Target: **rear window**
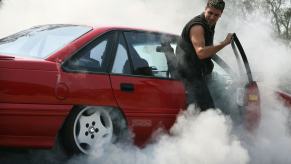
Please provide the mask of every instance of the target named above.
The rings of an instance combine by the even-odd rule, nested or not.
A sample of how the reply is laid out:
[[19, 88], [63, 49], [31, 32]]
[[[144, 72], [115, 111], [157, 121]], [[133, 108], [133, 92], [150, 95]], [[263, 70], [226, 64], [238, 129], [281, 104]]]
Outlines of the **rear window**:
[[39, 26], [28, 29], [4, 38], [0, 40], [0, 54], [6, 54], [18, 56], [38, 58], [46, 58], [51, 54], [65, 46], [69, 43], [73, 41], [93, 29], [89, 26], [67, 25], [46, 25], [44, 26]]

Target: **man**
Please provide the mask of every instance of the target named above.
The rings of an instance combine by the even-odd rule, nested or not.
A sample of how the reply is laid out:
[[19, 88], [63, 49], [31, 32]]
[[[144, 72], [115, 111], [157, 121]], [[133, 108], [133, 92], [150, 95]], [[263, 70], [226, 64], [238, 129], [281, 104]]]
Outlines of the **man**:
[[187, 91], [187, 103], [190, 104], [194, 103], [203, 111], [204, 111], [210, 108], [215, 108], [215, 106], [207, 86], [207, 82], [205, 77], [211, 73], [213, 68], [213, 64], [211, 59], [215, 54], [226, 46], [231, 42], [232, 38], [232, 34], [230, 33], [226, 36], [225, 40], [217, 44], [213, 44], [214, 31], [216, 23], [221, 16], [223, 12], [225, 4], [223, 0], [208, 0], [205, 10], [202, 14], [195, 17], [187, 23], [182, 32], [176, 51], [178, 58], [178, 71], [183, 80]]

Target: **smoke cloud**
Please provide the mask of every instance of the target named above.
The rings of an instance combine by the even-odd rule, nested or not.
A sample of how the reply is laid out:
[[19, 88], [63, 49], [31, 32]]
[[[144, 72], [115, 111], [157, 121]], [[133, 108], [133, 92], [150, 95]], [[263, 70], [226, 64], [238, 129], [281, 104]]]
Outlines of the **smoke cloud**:
[[[222, 17], [221, 26], [217, 26], [217, 31], [226, 31], [235, 32], [239, 38], [243, 46], [249, 61], [255, 79], [259, 82], [261, 86], [267, 86], [275, 88], [283, 81], [281, 80], [289, 78], [288, 73], [291, 69], [290, 62], [291, 64], [290, 48], [276, 37], [274, 37], [274, 33], [273, 28], [270, 22], [270, 17], [272, 16], [266, 17], [261, 11], [257, 11], [248, 15], [246, 18], [243, 18], [238, 15], [233, 15], [232, 12], [226, 13], [224, 17]], [[228, 49], [224, 49], [218, 54], [222, 54], [222, 56], [229, 56]], [[223, 33], [216, 32], [216, 35], [223, 38]], [[286, 85], [290, 85], [291, 81], [290, 82]]]
[[122, 1], [106, 0], [88, 0], [84, 1], [80, 0], [44, 0], [40, 1], [34, 0], [19, 1], [15, 0], [4, 0], [0, 13], [1, 28], [0, 37], [35, 25], [44, 24], [62, 23], [85, 24], [96, 26], [101, 26], [103, 25], [108, 26], [112, 25], [125, 26], [130, 26], [153, 29], [170, 32], [179, 32], [185, 22], [193, 16], [193, 14], [201, 12], [202, 6], [199, 1], [184, 0], [178, 2], [174, 0], [165, 1], [143, 0], [126, 0]]
[[[86, 163], [90, 164], [97, 163], [104, 163], [111, 164], [115, 163], [134, 164], [138, 163], [167, 164], [172, 164], [181, 163], [185, 164], [196, 163], [222, 164], [229, 163], [239, 163], [243, 164], [248, 162], [249, 158], [247, 150], [243, 148], [240, 141], [235, 135], [231, 134], [232, 126], [230, 118], [224, 115], [218, 110], [210, 110], [201, 114], [198, 113], [195, 108], [191, 106], [187, 109], [189, 110], [179, 115], [176, 123], [170, 131], [171, 135], [165, 134], [161, 134], [156, 137], [156, 143], [148, 145], [142, 149], [136, 147], [132, 145], [128, 146], [123, 144], [105, 146], [103, 151], [104, 155], [101, 157], [95, 154], [100, 154], [100, 146], [89, 158], [85, 159]], [[81, 158], [76, 160], [74, 159], [73, 163], [79, 163], [80, 161], [84, 162], [85, 160]]]
[[[249, 133], [240, 126], [234, 126], [230, 118], [224, 115], [218, 110], [211, 110], [199, 114], [195, 112], [195, 108], [191, 107], [185, 112], [179, 115], [175, 124], [171, 129], [170, 135], [161, 133], [154, 138], [155, 142], [148, 145], [144, 148], [140, 148], [130, 143], [119, 143], [115, 145], [107, 145], [101, 148], [97, 146], [93, 154], [86, 157], [81, 156], [71, 159], [68, 163], [72, 164], [81, 162], [90, 164], [101, 163], [112, 164], [116, 163], [133, 164], [153, 163], [162, 164], [180, 163], [185, 164], [200, 163], [215, 164], [240, 163], [244, 164], [251, 163], [257, 164], [262, 163], [268, 164], [275, 163], [291, 163], [291, 139], [288, 124], [289, 110], [278, 101], [272, 91], [280, 83], [280, 79], [285, 78], [291, 67], [290, 49], [273, 37], [270, 22], [267, 18], [258, 12], [251, 15], [244, 19], [229, 10], [235, 10], [228, 6], [216, 27], [215, 42], [222, 41], [228, 32], [236, 32], [246, 52], [255, 76], [260, 77], [259, 82], [262, 98], [262, 119], [259, 129], [254, 133]], [[205, 1], [201, 0], [169, 0], [165, 1], [145, 0], [125, 0], [121, 1], [107, 0], [41, 0], [28, 0], [24, 1], [14, 0], [4, 0], [0, 12], [0, 19], [1, 25], [0, 38], [35, 25], [60, 23], [85, 24], [100, 26], [104, 25], [131, 26], [179, 34], [186, 22], [194, 16], [201, 13], [204, 9]], [[217, 54], [227, 57], [230, 53], [230, 46]]]
[[291, 162], [289, 154], [291, 147], [291, 141], [290, 134], [287, 128], [288, 123], [287, 118], [288, 112], [286, 108], [270, 97], [271, 92], [263, 92], [263, 99], [262, 106], [263, 110], [261, 123], [259, 128], [255, 132], [251, 133], [247, 131], [241, 126], [234, 126], [230, 117], [226, 116], [219, 110], [211, 110], [201, 113], [197, 112], [195, 108], [191, 106], [184, 112], [179, 115], [176, 122], [170, 131], [170, 134], [161, 133], [155, 137], [155, 142], [141, 149], [129, 143], [120, 143], [113, 145], [112, 144], [101, 147], [97, 146], [89, 157], [85, 157], [81, 156], [70, 160], [68, 164], [76, 164], [82, 162], [89, 164], [98, 164], [104, 163], [113, 164], [117, 163], [126, 164], [133, 164], [137, 163], [142, 164], [150, 163], [157, 164], [174, 164], [179, 163], [186, 164], [195, 163], [200, 164], [204, 163], [215, 164], [234, 164], [232, 163], [246, 164], [250, 163], [255, 164], [259, 164], [264, 163], [269, 164], [278, 163], [282, 164]]

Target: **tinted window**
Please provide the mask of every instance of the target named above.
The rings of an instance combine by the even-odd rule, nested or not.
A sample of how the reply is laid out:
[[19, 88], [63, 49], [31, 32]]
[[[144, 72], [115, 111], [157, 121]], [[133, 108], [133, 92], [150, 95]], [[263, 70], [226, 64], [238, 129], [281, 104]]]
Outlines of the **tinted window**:
[[116, 56], [114, 62], [112, 70], [112, 73], [127, 74], [132, 74], [130, 63], [128, 59], [128, 53], [127, 53], [125, 41], [122, 35], [121, 35], [119, 39], [118, 45], [117, 48]]
[[227, 72], [227, 68], [224, 68], [216, 62], [214, 61], [213, 60], [214, 66], [213, 71], [211, 75], [213, 79], [213, 80], [222, 82], [224, 83], [228, 83], [232, 82], [234, 74], [232, 73], [234, 72]]
[[38, 58], [45, 58], [54, 52], [58, 50], [79, 37], [83, 35], [93, 28], [85, 26], [65, 25], [47, 25], [45, 26], [40, 26], [29, 29], [15, 34], [7, 37], [0, 40], [0, 53], [21, 56], [33, 57]]
[[130, 55], [133, 65], [134, 74], [150, 76], [161, 77], [170, 77], [167, 57], [165, 52], [158, 51], [158, 49], [161, 45], [162, 43], [167, 42], [171, 42], [171, 37], [167, 35], [156, 34], [152, 33], [132, 32], [126, 32], [125, 35], [126, 39], [128, 43]]
[[109, 43], [111, 39], [111, 34], [107, 34], [99, 38], [88, 45], [84, 48], [82, 49], [65, 62], [63, 66], [67, 71], [82, 72], [97, 72], [95, 73], [102, 72], [106, 72], [106, 63], [105, 59], [109, 52]]
[[[223, 50], [219, 53], [219, 57], [221, 57], [232, 70], [236, 77], [238, 77], [241, 81], [248, 82], [245, 66], [242, 59], [240, 54], [238, 52], [238, 56], [235, 55], [231, 46], [226, 47], [228, 48], [221, 49]], [[238, 51], [237, 49], [236, 51]]]

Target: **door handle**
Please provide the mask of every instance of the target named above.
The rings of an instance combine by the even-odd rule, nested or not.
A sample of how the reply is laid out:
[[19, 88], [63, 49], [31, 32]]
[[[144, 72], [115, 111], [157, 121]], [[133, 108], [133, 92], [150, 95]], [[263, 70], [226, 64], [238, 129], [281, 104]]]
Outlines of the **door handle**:
[[121, 91], [129, 92], [133, 92], [134, 90], [134, 85], [129, 83], [121, 83], [120, 86]]

